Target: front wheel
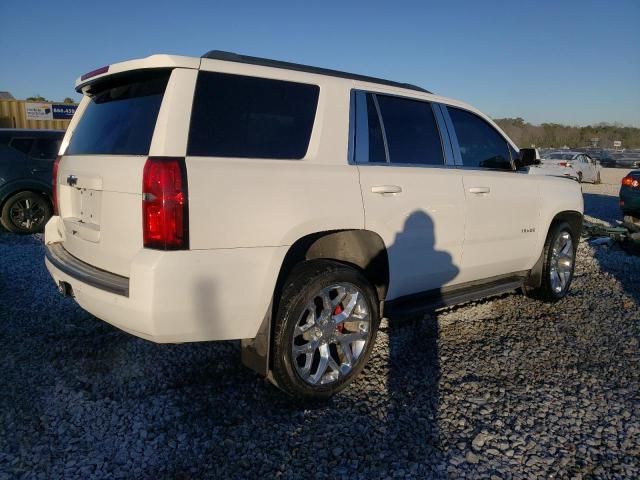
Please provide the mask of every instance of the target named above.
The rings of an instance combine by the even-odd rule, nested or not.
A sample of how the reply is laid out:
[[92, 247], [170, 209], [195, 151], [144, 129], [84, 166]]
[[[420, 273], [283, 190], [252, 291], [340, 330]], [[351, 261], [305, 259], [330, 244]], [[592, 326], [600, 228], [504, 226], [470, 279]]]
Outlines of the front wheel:
[[541, 286], [527, 291], [527, 295], [549, 302], [554, 302], [563, 298], [567, 295], [573, 276], [574, 272], [577, 243], [567, 222], [559, 222], [552, 225], [545, 242]]
[[372, 286], [359, 270], [336, 262], [316, 260], [297, 266], [286, 281], [277, 314], [273, 338], [273, 379], [277, 386], [291, 395], [308, 399], [327, 398], [345, 388], [362, 370], [370, 355], [375, 339], [379, 322], [377, 296]]

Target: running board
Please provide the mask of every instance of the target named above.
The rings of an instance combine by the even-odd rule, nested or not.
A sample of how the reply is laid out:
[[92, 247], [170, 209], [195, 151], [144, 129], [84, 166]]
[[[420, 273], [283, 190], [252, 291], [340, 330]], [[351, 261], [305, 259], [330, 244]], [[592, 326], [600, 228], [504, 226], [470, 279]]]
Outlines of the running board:
[[384, 311], [384, 316], [389, 318], [410, 316], [440, 309], [510, 292], [522, 287], [529, 272], [527, 271], [506, 276], [496, 277], [480, 282], [471, 282], [453, 287], [446, 287], [439, 289], [411, 295], [385, 302]]

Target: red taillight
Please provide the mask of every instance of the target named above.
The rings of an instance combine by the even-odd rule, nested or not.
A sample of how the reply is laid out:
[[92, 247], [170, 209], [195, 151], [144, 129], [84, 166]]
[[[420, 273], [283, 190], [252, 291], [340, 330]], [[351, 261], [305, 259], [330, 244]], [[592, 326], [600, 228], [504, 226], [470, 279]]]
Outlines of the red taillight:
[[54, 162], [52, 170], [52, 192], [53, 214], [57, 215], [59, 211], [58, 200], [57, 180], [59, 163], [61, 158], [59, 155]]
[[622, 180], [622, 185], [625, 186], [633, 188], [640, 188], [640, 182], [637, 178], [630, 175], [626, 175]]
[[188, 204], [186, 170], [183, 158], [150, 157], [145, 163], [143, 177], [143, 241], [145, 247], [165, 250], [188, 249]]
[[559, 165], [562, 167], [567, 167], [568, 163], [567, 165], [567, 162], [559, 162]]

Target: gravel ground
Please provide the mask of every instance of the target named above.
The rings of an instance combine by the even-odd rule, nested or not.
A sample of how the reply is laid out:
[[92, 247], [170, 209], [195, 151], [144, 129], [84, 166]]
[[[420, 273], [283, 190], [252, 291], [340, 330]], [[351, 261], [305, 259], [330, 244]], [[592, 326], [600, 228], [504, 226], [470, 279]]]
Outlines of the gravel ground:
[[[418, 321], [383, 323], [371, 362], [355, 384], [326, 404], [301, 406], [240, 365], [238, 342], [173, 345], [156, 345], [121, 332], [83, 312], [72, 300], [59, 297], [44, 267], [40, 239], [0, 233], [0, 423], [0, 478], [284, 478], [552, 478], [640, 478], [640, 259], [606, 247], [593, 248], [581, 242], [573, 288], [567, 299], [551, 306], [514, 294], [451, 309]], [[597, 186], [587, 204], [588, 212], [614, 219], [617, 214]]]

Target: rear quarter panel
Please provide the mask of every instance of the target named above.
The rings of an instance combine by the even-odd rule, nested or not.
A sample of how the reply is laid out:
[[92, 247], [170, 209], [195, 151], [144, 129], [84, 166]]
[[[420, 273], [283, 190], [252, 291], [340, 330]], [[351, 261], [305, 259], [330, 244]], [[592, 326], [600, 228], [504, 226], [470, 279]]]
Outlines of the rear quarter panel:
[[[364, 214], [357, 167], [348, 164], [348, 143], [350, 90], [333, 78], [300, 74], [300, 81], [319, 84], [320, 92], [314, 125], [306, 155], [302, 160], [277, 160], [186, 156], [189, 194], [190, 248], [197, 249], [286, 246], [308, 234], [332, 230], [364, 228]], [[285, 77], [281, 71], [246, 66], [246, 74], [297, 81], [297, 72], [287, 72]], [[222, 71], [229, 66], [219, 62], [210, 64], [211, 69]]]

